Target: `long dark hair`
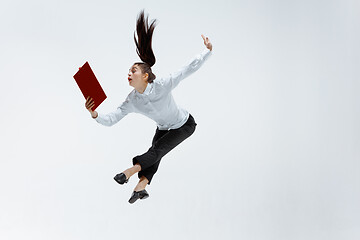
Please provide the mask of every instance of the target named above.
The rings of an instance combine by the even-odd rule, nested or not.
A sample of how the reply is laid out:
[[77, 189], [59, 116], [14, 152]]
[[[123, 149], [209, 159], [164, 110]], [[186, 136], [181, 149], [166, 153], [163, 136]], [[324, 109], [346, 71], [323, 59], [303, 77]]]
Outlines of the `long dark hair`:
[[[148, 82], [151, 83], [157, 77], [152, 72], [151, 67], [155, 64], [156, 60], [155, 56], [152, 49], [152, 37], [156, 24], [156, 19], [151, 22], [149, 27], [148, 20], [148, 15], [145, 19], [144, 9], [139, 14], [137, 19], [136, 28], [136, 34], [134, 31], [134, 39], [136, 46], [136, 51], [138, 55], [143, 62], [133, 63], [140, 67], [143, 73], [148, 73]], [[137, 39], [135, 38], [137, 33]]]

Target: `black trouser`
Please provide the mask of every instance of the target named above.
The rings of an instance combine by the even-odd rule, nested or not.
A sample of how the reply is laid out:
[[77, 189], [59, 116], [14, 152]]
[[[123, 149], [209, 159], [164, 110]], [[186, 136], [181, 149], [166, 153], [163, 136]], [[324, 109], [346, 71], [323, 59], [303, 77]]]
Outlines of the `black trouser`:
[[141, 167], [141, 171], [137, 174], [140, 179], [144, 175], [148, 180], [150, 185], [152, 177], [156, 173], [163, 155], [164, 156], [170, 151], [187, 138], [191, 136], [195, 130], [197, 124], [196, 124], [194, 119], [190, 114], [188, 119], [186, 123], [178, 129], [164, 130], [159, 130], [159, 128], [156, 129], [156, 132], [153, 138], [152, 145], [147, 152], [141, 155], [137, 156], [133, 158], [133, 165], [139, 163]]

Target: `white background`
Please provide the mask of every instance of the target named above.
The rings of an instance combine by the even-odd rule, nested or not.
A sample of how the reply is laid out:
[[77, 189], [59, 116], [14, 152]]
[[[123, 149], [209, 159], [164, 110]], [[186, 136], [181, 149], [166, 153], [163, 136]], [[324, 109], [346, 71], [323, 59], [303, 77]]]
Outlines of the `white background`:
[[[0, 238], [5, 240], [32, 239], [40, 240], [148, 239], [259, 239], [353, 240], [360, 238], [360, 127], [359, 67], [360, 59], [360, 2], [356, 0], [287, 0], [157, 1], [0, 0], [0, 102], [1, 106], [0, 217]], [[89, 62], [109, 98], [97, 110], [103, 113], [114, 111], [132, 89], [127, 82], [128, 69], [138, 59], [133, 39], [136, 17], [142, 8], [159, 21], [152, 41], [157, 61], [152, 71], [159, 77], [175, 71], [204, 49], [201, 33], [209, 36], [214, 48], [212, 57], [194, 74], [183, 81], [173, 92], [176, 102], [191, 113], [198, 123], [197, 132], [163, 158], [160, 168], [148, 190], [150, 198], [131, 205], [127, 202], [137, 181], [136, 175], [125, 185], [119, 186], [112, 177], [130, 166], [132, 157], [145, 152], [150, 145], [156, 127], [154, 122], [141, 115], [131, 114], [111, 128], [97, 124], [84, 107], [85, 101], [72, 76], [85, 61]]]

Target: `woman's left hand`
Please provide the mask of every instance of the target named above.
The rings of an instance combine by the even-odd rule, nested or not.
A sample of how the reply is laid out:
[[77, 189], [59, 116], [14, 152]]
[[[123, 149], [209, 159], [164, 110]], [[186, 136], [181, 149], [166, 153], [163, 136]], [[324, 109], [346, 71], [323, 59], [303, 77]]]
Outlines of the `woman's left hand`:
[[201, 35], [204, 41], [205, 46], [211, 51], [212, 51], [212, 46], [211, 42], [210, 42], [208, 37], [206, 37], [203, 35]]

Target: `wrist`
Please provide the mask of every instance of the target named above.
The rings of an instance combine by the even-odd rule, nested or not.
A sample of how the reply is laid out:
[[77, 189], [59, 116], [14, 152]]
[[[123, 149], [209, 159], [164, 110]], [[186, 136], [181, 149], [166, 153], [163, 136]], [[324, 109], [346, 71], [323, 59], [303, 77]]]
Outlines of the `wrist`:
[[98, 117], [98, 113], [95, 111], [94, 110], [91, 114], [92, 118], [94, 118], [94, 119]]

